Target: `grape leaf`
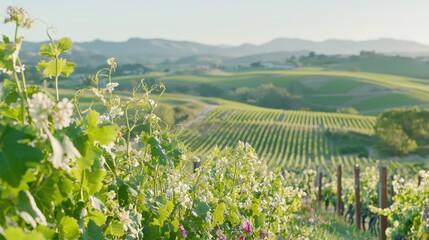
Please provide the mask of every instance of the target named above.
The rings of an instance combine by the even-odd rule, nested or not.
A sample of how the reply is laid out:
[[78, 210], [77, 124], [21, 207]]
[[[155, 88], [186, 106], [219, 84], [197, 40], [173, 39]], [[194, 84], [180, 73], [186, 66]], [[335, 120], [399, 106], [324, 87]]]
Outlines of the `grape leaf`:
[[226, 207], [225, 203], [224, 202], [220, 202], [216, 207], [213, 214], [213, 221], [212, 225], [213, 227], [217, 225], [215, 224], [223, 224], [224, 222], [224, 211]]
[[86, 170], [85, 169], [85, 173], [84, 186], [86, 186], [88, 193], [88, 195], [92, 195], [97, 192], [101, 189], [103, 185], [103, 181], [104, 177], [106, 174], [105, 170], [101, 169], [102, 168], [98, 168], [92, 171]]
[[66, 51], [70, 49], [73, 45], [73, 43], [71, 39], [67, 37], [64, 37], [60, 39], [59, 38], [57, 46], [59, 51], [60, 53], [61, 51], [61, 53]]
[[34, 135], [25, 128], [17, 126], [12, 126], [0, 124], [0, 178], [9, 184], [13, 187], [18, 187], [23, 175], [30, 166], [38, 163], [42, 160], [43, 156], [42, 152], [38, 149], [30, 146], [24, 143], [26, 141], [28, 142], [34, 139]]
[[84, 240], [101, 240], [106, 239], [103, 234], [102, 230], [94, 221], [90, 220], [88, 224], [88, 226], [81, 239]]
[[44, 60], [41, 60], [36, 67], [38, 71], [39, 70], [43, 70], [44, 77], [45, 76], [50, 78], [55, 77], [62, 75], [66, 77], [70, 75], [73, 72], [76, 65], [75, 63], [67, 61], [66, 59], [60, 58], [57, 61], [54, 59], [48, 61]]
[[199, 200], [200, 199], [196, 199], [194, 202], [194, 210], [198, 217], [205, 219], [207, 215], [207, 214], [210, 210], [210, 208], [208, 204]]
[[106, 231], [109, 234], [113, 236], [120, 237], [124, 235], [125, 233], [123, 227], [121, 223], [115, 220], [109, 225]]
[[118, 126], [109, 124], [110, 125], [104, 125], [98, 126], [99, 113], [95, 111], [91, 111], [88, 116], [87, 119], [88, 126], [87, 129], [87, 134], [89, 138], [90, 143], [94, 143], [94, 140], [98, 142], [102, 145], [107, 145], [111, 143], [116, 140], [117, 136], [117, 127]]
[[24, 229], [17, 227], [11, 227], [13, 228], [8, 228], [4, 230], [3, 235], [6, 238], [4, 239], [23, 240], [45, 240], [45, 238], [43, 234], [37, 231], [33, 231], [28, 233], [24, 232]]
[[64, 216], [61, 220], [59, 226], [59, 238], [62, 239], [77, 239], [79, 236], [79, 226], [77, 220], [73, 218], [68, 216]]
[[6, 79], [4, 79], [2, 93], [1, 99], [7, 104], [9, 104], [13, 103], [17, 101], [19, 97], [17, 90], [17, 88], [16, 83], [10, 80]]
[[39, 55], [46, 56], [51, 58], [55, 58], [57, 56], [57, 52], [55, 51], [54, 44], [53, 46], [50, 42], [49, 44], [42, 44], [39, 50]]

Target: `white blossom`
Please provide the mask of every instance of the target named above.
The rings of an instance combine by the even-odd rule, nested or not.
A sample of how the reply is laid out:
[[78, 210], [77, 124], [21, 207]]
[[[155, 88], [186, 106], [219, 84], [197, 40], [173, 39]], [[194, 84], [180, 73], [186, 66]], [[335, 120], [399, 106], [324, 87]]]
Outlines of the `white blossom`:
[[119, 221], [121, 222], [125, 231], [127, 231], [130, 226], [133, 222], [130, 217], [128, 211], [120, 210], [118, 214]]
[[112, 83], [108, 83], [106, 86], [106, 88], [110, 93], [114, 91], [114, 88], [118, 86], [120, 84], [116, 82], [110, 82]]
[[107, 114], [103, 114], [99, 116], [99, 122], [98, 122], [99, 124], [110, 121], [110, 116]]
[[116, 59], [113, 57], [111, 57], [106, 60], [107, 64], [113, 68], [116, 68], [117, 66]]
[[151, 108], [154, 109], [158, 106], [157, 105], [156, 103], [153, 99], [149, 99], [148, 102]]
[[33, 122], [35, 123], [36, 127], [42, 127], [44, 123], [46, 123], [48, 119], [50, 113], [52, 113], [53, 109], [54, 103], [46, 94], [39, 92], [35, 94], [34, 94], [30, 100], [28, 102], [29, 112]]
[[67, 127], [70, 126], [71, 121], [72, 119], [71, 118], [73, 114], [73, 104], [66, 98], [63, 99], [63, 100], [57, 103], [57, 108], [58, 108], [57, 112], [53, 113], [52, 120], [56, 129], [62, 129]]
[[117, 116], [121, 116], [125, 113], [123, 111], [120, 107], [114, 106], [110, 108], [109, 114], [111, 118], [116, 118]]
[[17, 73], [21, 73], [21, 72], [25, 71], [25, 65], [20, 66], [22, 67], [18, 66], [15, 66], [15, 70]]

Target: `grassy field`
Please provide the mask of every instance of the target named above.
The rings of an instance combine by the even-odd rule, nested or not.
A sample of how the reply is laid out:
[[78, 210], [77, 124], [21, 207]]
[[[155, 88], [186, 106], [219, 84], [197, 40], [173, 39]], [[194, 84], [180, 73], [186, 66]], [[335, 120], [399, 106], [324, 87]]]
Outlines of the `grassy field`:
[[[218, 72], [187, 74], [157, 74], [145, 76], [145, 78], [165, 83], [169, 92], [187, 92], [195, 95], [195, 88], [201, 84], [209, 84], [226, 90], [241, 87], [256, 87], [264, 84], [271, 83], [278, 87], [286, 88], [302, 102], [304, 108], [323, 109], [327, 111], [334, 111], [339, 108], [352, 107], [365, 114], [375, 115], [386, 109], [417, 106], [424, 107], [429, 107], [429, 80], [398, 76], [363, 72], [324, 71], [319, 69], [302, 69], [298, 70], [284, 70], [270, 71], [266, 70], [256, 71], [228, 72]], [[117, 77], [116, 81], [125, 85], [135, 81], [136, 76]]]

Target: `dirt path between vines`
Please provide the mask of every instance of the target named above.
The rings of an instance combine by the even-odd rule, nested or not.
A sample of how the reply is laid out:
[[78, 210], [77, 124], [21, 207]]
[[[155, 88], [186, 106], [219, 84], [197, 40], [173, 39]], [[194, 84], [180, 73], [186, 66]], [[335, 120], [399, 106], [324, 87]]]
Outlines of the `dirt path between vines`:
[[[188, 127], [194, 123], [195, 122], [201, 120], [206, 116], [212, 111], [218, 107], [220, 106], [218, 105], [211, 105], [207, 104], [206, 107], [203, 112], [194, 118], [182, 125], [185, 127]], [[197, 101], [199, 100], [193, 99], [189, 99], [193, 101]]]

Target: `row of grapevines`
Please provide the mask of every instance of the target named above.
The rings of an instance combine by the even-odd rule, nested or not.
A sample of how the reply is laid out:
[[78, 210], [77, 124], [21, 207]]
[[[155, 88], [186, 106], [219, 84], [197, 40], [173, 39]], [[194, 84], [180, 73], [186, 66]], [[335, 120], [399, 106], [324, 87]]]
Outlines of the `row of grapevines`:
[[[183, 138], [193, 151], [201, 155], [206, 155], [212, 147], [217, 146], [221, 148], [232, 147], [238, 141], [247, 142], [254, 146], [258, 154], [269, 159], [272, 166], [292, 168], [323, 167], [328, 170], [337, 165], [352, 166], [356, 164], [366, 164], [374, 161], [352, 155], [340, 155], [337, 146], [324, 134], [326, 129], [342, 130], [337, 123], [332, 121], [333, 117], [329, 114], [303, 111], [288, 111], [288, 114], [273, 111], [269, 112], [259, 111], [249, 111], [225, 108], [219, 107], [212, 111], [201, 122], [197, 122], [188, 128]], [[364, 123], [371, 121], [362, 116], [351, 116], [349, 122], [360, 122]], [[360, 132], [367, 132], [367, 128], [361, 128]], [[281, 121], [273, 121], [278, 118]]]

